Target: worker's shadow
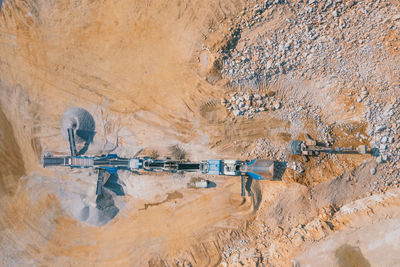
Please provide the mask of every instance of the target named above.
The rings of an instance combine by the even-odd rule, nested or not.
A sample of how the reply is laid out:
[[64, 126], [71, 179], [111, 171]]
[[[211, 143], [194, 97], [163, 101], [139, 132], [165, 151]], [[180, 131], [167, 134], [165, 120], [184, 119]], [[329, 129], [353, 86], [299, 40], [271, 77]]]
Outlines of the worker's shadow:
[[274, 171], [273, 180], [276, 181], [281, 181], [284, 174], [287, 168], [287, 161], [275, 161], [274, 166]]

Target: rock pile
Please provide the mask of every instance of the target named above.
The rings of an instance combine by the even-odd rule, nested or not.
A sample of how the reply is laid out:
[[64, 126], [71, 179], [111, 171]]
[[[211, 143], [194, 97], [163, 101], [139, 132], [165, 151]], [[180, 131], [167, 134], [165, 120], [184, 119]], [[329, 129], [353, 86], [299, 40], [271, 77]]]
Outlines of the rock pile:
[[[397, 97], [390, 94], [399, 90], [396, 84], [387, 79], [377, 68], [377, 62], [394, 62], [390, 67], [393, 72], [400, 71], [396, 59], [388, 54], [389, 50], [397, 50], [388, 40], [388, 33], [400, 29], [399, 9], [388, 1], [319, 1], [309, 0], [289, 3], [285, 1], [265, 1], [243, 10], [231, 31], [235, 41], [223, 51], [221, 56], [223, 64], [221, 72], [223, 77], [228, 78], [233, 86], [257, 88], [260, 83], [271, 82], [284, 74], [288, 80], [292, 77], [302, 77], [299, 79], [313, 79], [319, 77], [332, 77], [330, 81], [338, 86], [338, 95], [345, 88], [356, 88], [354, 101], [363, 104], [366, 110], [364, 117], [370, 126], [368, 134], [371, 138], [371, 145], [375, 147], [379, 156], [376, 161], [379, 163], [390, 162], [392, 168], [400, 168], [394, 162], [399, 161], [398, 110], [397, 102], [387, 107], [383, 107], [384, 98]], [[299, 102], [293, 96], [284, 98], [285, 112], [280, 113], [283, 119], [289, 119], [292, 124], [291, 131], [298, 129], [305, 120], [311, 118], [317, 123], [321, 141], [331, 142], [330, 126], [325, 124], [321, 116], [324, 110], [306, 96]], [[267, 96], [254, 94], [236, 93], [221, 102], [235, 116], [245, 116], [252, 117], [259, 112], [281, 108], [281, 102], [275, 102]], [[276, 18], [276, 13], [285, 14], [286, 4], [294, 11], [275, 27], [265, 27]], [[349, 110], [356, 114], [356, 105], [352, 104]], [[375, 88], [379, 88], [379, 94], [374, 93]], [[254, 30], [258, 34], [248, 34]], [[295, 135], [297, 131], [290, 133]]]
[[364, 113], [364, 118], [368, 121], [369, 125], [368, 135], [371, 135], [371, 145], [376, 148], [377, 159], [376, 160], [378, 164], [385, 163], [389, 163], [385, 168], [388, 175], [385, 180], [389, 183], [395, 180], [400, 174], [400, 109], [400, 102], [396, 101], [385, 106], [384, 104], [371, 101], [367, 101], [366, 104], [368, 108]]
[[221, 99], [221, 104], [226, 107], [226, 109], [232, 113], [234, 117], [241, 116], [254, 117], [254, 115], [260, 112], [267, 111], [274, 111], [279, 109], [282, 107], [282, 103], [278, 100], [274, 98], [273, 94], [256, 94], [240, 92], [235, 92], [228, 95], [228, 99], [225, 98]]
[[[292, 73], [307, 78], [322, 74], [333, 74], [348, 81], [355, 75], [367, 80], [373, 78], [374, 73], [367, 70], [374, 68], [373, 61], [380, 60], [387, 56], [382, 54], [384, 47], [383, 43], [374, 40], [385, 38], [385, 32], [381, 29], [398, 28], [400, 24], [400, 20], [395, 19], [396, 10], [390, 7], [386, 1], [357, 2], [353, 1], [300, 1], [290, 4], [290, 8], [297, 10], [294, 15], [280, 22], [277, 28], [264, 27], [264, 25], [272, 20], [274, 13], [279, 11], [280, 5], [286, 5], [286, 1], [267, 1], [242, 12], [235, 29], [230, 28], [236, 45], [231, 45], [224, 51], [222, 72], [223, 77], [229, 78], [233, 85], [255, 86], [260, 82], [270, 81], [279, 75]], [[256, 37], [243, 37], [249, 29], [258, 30]], [[359, 66], [364, 66], [361, 74]]]

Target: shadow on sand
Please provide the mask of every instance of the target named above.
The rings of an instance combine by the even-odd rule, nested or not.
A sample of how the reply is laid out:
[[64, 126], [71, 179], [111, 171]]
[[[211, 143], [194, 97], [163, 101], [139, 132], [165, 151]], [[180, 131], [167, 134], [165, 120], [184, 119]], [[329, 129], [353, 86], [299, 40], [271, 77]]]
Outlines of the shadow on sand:
[[84, 144], [82, 148], [79, 150], [77, 154], [80, 155], [82, 155], [87, 152], [88, 149], [90, 144], [91, 144], [96, 133], [95, 131], [90, 131], [78, 130], [77, 129], [76, 134], [84, 140]]
[[103, 187], [102, 193], [96, 197], [96, 207], [99, 211], [98, 219], [101, 224], [99, 225], [104, 225], [113, 219], [119, 212], [119, 208], [115, 204], [114, 198], [120, 196], [125, 196], [125, 192], [124, 192], [123, 188], [119, 182], [119, 177], [117, 173], [112, 173], [109, 177], [107, 181]]
[[[125, 192], [124, 192], [123, 188], [119, 182], [119, 178], [118, 173], [112, 173], [105, 184], [104, 183], [104, 188], [106, 188], [113, 192], [118, 196], [125, 196]], [[105, 191], [104, 189], [103, 191]]]

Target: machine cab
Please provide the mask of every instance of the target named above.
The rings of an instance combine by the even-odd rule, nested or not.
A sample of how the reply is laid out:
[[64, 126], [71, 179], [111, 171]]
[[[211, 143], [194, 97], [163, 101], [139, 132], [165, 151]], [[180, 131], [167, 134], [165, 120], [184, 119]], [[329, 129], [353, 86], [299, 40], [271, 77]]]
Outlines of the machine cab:
[[240, 175], [240, 165], [241, 165], [239, 161], [237, 160], [224, 160], [223, 163], [223, 174], [225, 175], [236, 176]]

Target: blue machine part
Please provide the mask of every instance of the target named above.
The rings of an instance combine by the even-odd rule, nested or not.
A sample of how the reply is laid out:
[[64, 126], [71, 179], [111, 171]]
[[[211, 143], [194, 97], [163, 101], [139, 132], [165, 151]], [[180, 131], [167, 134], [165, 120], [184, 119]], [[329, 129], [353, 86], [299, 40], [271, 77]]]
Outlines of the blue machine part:
[[101, 169], [105, 169], [108, 173], [112, 174], [117, 173], [118, 169], [119, 168], [113, 167], [101, 167]]
[[[247, 173], [252, 179], [257, 180], [263, 180], [265, 179], [261, 176], [255, 173], [251, 172], [247, 172]], [[255, 163], [257, 159], [254, 159], [246, 165], [250, 166]]]
[[119, 158], [117, 154], [109, 154], [104, 157], [103, 158], [103, 159], [118, 158]]
[[255, 159], [253, 160], [247, 164], [247, 170], [246, 174], [252, 178], [252, 179], [257, 180], [273, 179], [274, 167], [274, 162], [270, 160], [263, 160]]
[[257, 180], [266, 180], [261, 176], [259, 175], [251, 172], [247, 172], [247, 173], [252, 179]]
[[220, 175], [221, 173], [222, 161], [220, 160], [208, 160], [209, 168], [208, 174], [216, 175]]
[[[265, 179], [261, 176], [255, 173], [251, 172], [247, 172], [247, 173], [252, 179], [257, 180], [263, 180]], [[252, 161], [247, 164], [249, 166], [253, 164], [254, 164], [254, 162], [258, 159], [253, 159]]]
[[254, 159], [247, 164], [248, 166], [249, 164], [249, 166], [253, 164], [254, 164], [257, 159]]

